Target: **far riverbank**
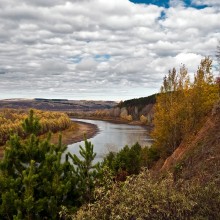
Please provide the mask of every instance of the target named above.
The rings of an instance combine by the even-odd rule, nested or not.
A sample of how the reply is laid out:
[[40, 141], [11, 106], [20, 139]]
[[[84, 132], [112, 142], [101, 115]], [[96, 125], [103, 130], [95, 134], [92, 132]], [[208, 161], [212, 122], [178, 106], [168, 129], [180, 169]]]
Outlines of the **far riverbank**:
[[[94, 120], [105, 121], [110, 122], [116, 124], [123, 124], [134, 125], [143, 126], [149, 128], [153, 128], [153, 124], [145, 124], [139, 120], [133, 120], [131, 121], [123, 119], [119, 117], [102, 117], [86, 116], [81, 117], [79, 116], [74, 116], [74, 118], [79, 119], [85, 120], [83, 119]], [[70, 116], [69, 116], [70, 118], [72, 117]]]
[[[82, 141], [84, 140], [84, 136], [89, 139], [90, 138], [94, 137], [99, 131], [98, 127], [97, 125], [85, 122], [77, 121], [73, 121], [73, 128], [72, 126], [69, 128], [63, 131], [52, 134], [51, 138], [51, 142], [55, 144], [58, 143], [60, 132], [62, 135], [62, 143], [65, 145], [67, 145]], [[2, 158], [4, 154], [4, 146], [0, 146], [0, 158]], [[41, 138], [46, 138], [47, 136], [47, 134], [43, 135], [42, 134]]]
[[[62, 143], [65, 145], [67, 145], [82, 141], [83, 141], [85, 137], [85, 135], [87, 139], [94, 137], [99, 131], [99, 129], [97, 125], [85, 122], [78, 121], [74, 121], [73, 119], [74, 124], [76, 124], [77, 128], [74, 129], [74, 131], [70, 128], [71, 129], [67, 129], [61, 132], [62, 136]], [[52, 135], [51, 140], [52, 143], [57, 143], [57, 142], [59, 138], [59, 133], [57, 133]]]

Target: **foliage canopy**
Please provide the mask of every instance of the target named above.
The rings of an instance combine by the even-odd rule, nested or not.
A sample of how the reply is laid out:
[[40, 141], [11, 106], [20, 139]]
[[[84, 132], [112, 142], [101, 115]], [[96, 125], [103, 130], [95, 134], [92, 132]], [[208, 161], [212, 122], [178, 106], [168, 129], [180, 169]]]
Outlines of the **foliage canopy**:
[[212, 61], [208, 57], [202, 60], [195, 75], [193, 82], [190, 82], [190, 77], [185, 66], [182, 66], [178, 73], [175, 68], [169, 71], [168, 76], [164, 76], [163, 84], [161, 88], [161, 93], [157, 96], [157, 100], [155, 108], [154, 121], [154, 128], [152, 135], [155, 141], [154, 146], [160, 150], [162, 157], [166, 157], [172, 153], [179, 145], [182, 141], [187, 139], [201, 127], [207, 115], [211, 110], [214, 104], [218, 99], [218, 87], [215, 82], [212, 70]]

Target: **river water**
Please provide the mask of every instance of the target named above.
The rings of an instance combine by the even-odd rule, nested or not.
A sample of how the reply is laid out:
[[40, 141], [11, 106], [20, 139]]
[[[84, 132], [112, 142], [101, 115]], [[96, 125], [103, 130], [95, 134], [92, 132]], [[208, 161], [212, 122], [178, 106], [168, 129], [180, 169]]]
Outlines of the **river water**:
[[[92, 138], [88, 139], [94, 146], [94, 151], [97, 155], [96, 156], [96, 161], [101, 161], [106, 154], [111, 151], [116, 152], [117, 152], [121, 149], [126, 145], [131, 146], [137, 142], [142, 146], [150, 146], [152, 142], [152, 140], [149, 135], [149, 130], [142, 126], [135, 125], [121, 124], [117, 124], [105, 121], [94, 120], [80, 119], [75, 119], [72, 121], [80, 121], [89, 123], [97, 125], [99, 129], [99, 132]], [[69, 145], [67, 151], [73, 154], [79, 155], [79, 145], [84, 146], [84, 142], [82, 141]]]

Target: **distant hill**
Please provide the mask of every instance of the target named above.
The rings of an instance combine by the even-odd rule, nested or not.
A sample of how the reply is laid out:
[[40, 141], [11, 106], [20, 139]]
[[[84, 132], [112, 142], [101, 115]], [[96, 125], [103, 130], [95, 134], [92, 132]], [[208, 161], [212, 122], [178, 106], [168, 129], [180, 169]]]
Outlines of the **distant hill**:
[[57, 99], [47, 99], [38, 98], [34, 99], [10, 99], [0, 100], [0, 108], [26, 109], [33, 108], [41, 110], [59, 111], [63, 111], [67, 112], [72, 111], [92, 111], [105, 109], [109, 109], [117, 105], [117, 103], [113, 101], [102, 101], [82, 100], [77, 100]]

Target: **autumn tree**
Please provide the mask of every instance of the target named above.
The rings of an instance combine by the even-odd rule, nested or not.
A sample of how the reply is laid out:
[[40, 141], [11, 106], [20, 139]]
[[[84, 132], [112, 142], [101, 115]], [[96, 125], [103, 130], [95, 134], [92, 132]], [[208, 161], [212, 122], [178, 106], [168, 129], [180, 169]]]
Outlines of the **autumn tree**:
[[[35, 109], [30, 111], [33, 116], [31, 116], [30, 119], [27, 119], [27, 112], [24, 110], [6, 109], [0, 109], [0, 146], [4, 145], [10, 137], [10, 134], [18, 134], [18, 136], [24, 138], [28, 136], [28, 134], [25, 129], [31, 126], [32, 126], [35, 131], [36, 129], [38, 135], [44, 134], [50, 131], [54, 133], [55, 132], [61, 131], [70, 127], [74, 129], [74, 124], [66, 114], [59, 112], [53, 112], [37, 110]], [[33, 123], [34, 118], [37, 118], [39, 121], [38, 125], [36, 123], [36, 126], [40, 126], [40, 128], [35, 127], [35, 125], [30, 123]], [[30, 120], [28, 121], [24, 121], [26, 120]]]
[[212, 61], [211, 59], [207, 57], [201, 61], [200, 65], [194, 77], [194, 81], [192, 85], [191, 94], [191, 100], [192, 112], [193, 120], [192, 124], [195, 129], [201, 124], [205, 116], [209, 113], [217, 99], [218, 99], [218, 90], [212, 71]]
[[182, 109], [180, 100], [183, 100], [184, 93], [182, 93], [183, 89], [181, 88], [186, 87], [187, 80], [187, 76], [185, 67], [184, 66], [180, 69], [180, 73], [178, 74], [175, 68], [169, 71], [168, 76], [164, 76], [163, 84], [161, 88], [161, 93], [157, 97], [157, 102], [155, 108], [154, 122], [155, 128], [152, 134], [155, 139], [155, 145], [160, 148], [165, 152], [162, 153], [171, 153], [177, 146], [181, 142], [180, 135], [181, 131], [180, 126], [181, 121], [179, 116]]
[[193, 131], [197, 130], [202, 123], [204, 118], [211, 109], [217, 98], [217, 87], [214, 81], [212, 70], [212, 63], [211, 58], [207, 57], [202, 60], [194, 77], [194, 80], [191, 84], [189, 75], [185, 66], [182, 66], [178, 72], [174, 69], [170, 70], [167, 76], [164, 77], [163, 84], [161, 88], [161, 93], [157, 97], [157, 101], [155, 107], [154, 124], [155, 126], [152, 135], [155, 140], [154, 146], [161, 150], [161, 155], [165, 156], [169, 155], [178, 147], [182, 140], [188, 137], [191, 133]]

